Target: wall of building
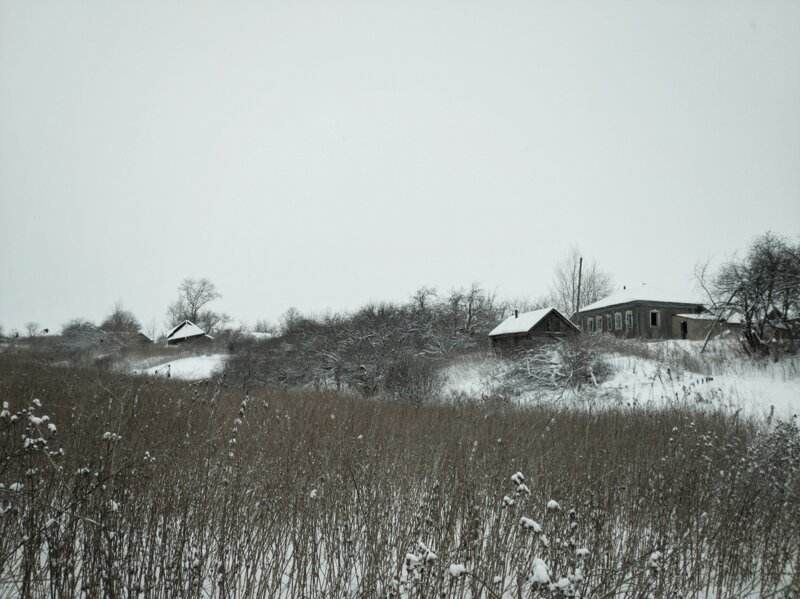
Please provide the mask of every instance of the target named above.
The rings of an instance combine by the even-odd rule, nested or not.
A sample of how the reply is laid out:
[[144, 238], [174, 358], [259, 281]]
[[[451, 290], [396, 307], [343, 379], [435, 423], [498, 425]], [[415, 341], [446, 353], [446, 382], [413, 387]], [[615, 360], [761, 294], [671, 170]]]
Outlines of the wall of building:
[[[592, 311], [590, 314], [581, 314], [579, 319], [582, 330], [592, 333], [601, 332], [627, 338], [660, 339], [681, 338], [679, 324], [676, 334], [673, 323], [673, 317], [680, 313], [692, 312], [692, 306], [683, 305], [675, 306], [660, 304], [633, 304], [625, 306], [612, 306], [606, 309]], [[598, 329], [597, 317], [601, 318], [602, 326]], [[587, 322], [590, 317], [593, 321], [593, 327]], [[629, 312], [630, 320], [625, 319]], [[619, 314], [619, 322], [615, 316]]]
[[686, 330], [686, 339], [693, 340], [701, 340], [705, 338], [715, 321], [704, 319], [691, 319], [685, 318], [675, 315], [672, 319], [672, 336], [676, 339], [682, 339], [681, 325], [685, 322]]
[[690, 340], [704, 340], [713, 326], [712, 338], [725, 331], [738, 331], [742, 328], [740, 324], [719, 323], [715, 326], [715, 319], [697, 319], [683, 318], [677, 315], [673, 317], [673, 323], [672, 332], [673, 338], [679, 339], [683, 338], [681, 332], [681, 323], [686, 321], [687, 329], [687, 334], [686, 338]]

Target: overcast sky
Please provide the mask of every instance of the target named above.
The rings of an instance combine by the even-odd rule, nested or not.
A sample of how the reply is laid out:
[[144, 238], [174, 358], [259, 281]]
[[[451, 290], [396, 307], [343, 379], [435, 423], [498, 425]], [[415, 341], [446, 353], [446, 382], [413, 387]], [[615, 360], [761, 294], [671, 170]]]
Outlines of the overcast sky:
[[183, 277], [209, 277], [224, 295], [216, 307], [245, 322], [277, 317], [290, 305], [304, 312], [353, 309], [371, 300], [404, 300], [422, 284], [445, 290], [477, 280], [503, 296], [539, 296], [547, 291], [554, 265], [575, 242], [622, 284], [686, 288], [697, 260], [725, 258], [767, 229], [795, 237], [800, 231], [800, 1], [501, 1], [437, 0], [146, 2], [0, 0], [0, 324], [8, 331], [31, 320], [55, 329], [74, 316], [100, 320], [120, 298], [145, 324], [155, 317], [160, 325]]

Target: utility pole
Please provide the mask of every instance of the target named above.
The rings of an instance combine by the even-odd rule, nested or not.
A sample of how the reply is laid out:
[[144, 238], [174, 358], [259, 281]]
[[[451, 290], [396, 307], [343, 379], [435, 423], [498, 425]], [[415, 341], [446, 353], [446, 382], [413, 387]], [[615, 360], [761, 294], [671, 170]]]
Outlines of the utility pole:
[[578, 278], [577, 295], [575, 305], [575, 313], [579, 312], [580, 308], [581, 289], [582, 275], [582, 255], [579, 259], [579, 267]]

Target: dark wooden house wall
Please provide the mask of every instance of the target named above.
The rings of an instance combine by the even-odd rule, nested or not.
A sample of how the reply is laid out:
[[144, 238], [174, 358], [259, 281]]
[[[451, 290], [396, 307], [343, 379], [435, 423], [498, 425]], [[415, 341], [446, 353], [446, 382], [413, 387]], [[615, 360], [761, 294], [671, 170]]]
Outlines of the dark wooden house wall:
[[[588, 323], [588, 318], [594, 319], [595, 325], [594, 332], [598, 331], [596, 325], [598, 316], [602, 317], [602, 332], [622, 337], [633, 337], [647, 339], [661, 339], [680, 338], [680, 329], [675, 333], [673, 321], [676, 314], [696, 312], [698, 305], [688, 304], [648, 303], [636, 303], [632, 304], [612, 306], [579, 314], [579, 324], [584, 332], [593, 332]], [[658, 326], [651, 326], [651, 311], [658, 312]], [[626, 312], [632, 312], [632, 327], [626, 327]], [[616, 328], [615, 314], [621, 314], [621, 328]], [[611, 329], [606, 328], [610, 317]]]

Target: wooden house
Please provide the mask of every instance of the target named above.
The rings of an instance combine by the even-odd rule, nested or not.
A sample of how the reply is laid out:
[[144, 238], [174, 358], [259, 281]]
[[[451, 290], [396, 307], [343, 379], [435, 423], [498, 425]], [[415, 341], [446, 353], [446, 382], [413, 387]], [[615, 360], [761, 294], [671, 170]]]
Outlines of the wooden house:
[[181, 343], [190, 343], [207, 342], [214, 339], [202, 329], [190, 321], [185, 320], [168, 332], [166, 339], [168, 345], [175, 345]]
[[707, 314], [702, 303], [684, 295], [664, 292], [645, 285], [634, 288], [624, 288], [619, 292], [580, 309], [572, 318], [588, 334], [606, 333], [618, 336], [648, 339], [671, 339], [702, 338], [704, 327], [711, 326], [714, 320], [702, 315]]
[[515, 310], [513, 315], [502, 322], [489, 333], [493, 349], [500, 353], [510, 353], [522, 349], [530, 349], [542, 344], [564, 339], [578, 335], [580, 331], [565, 315], [555, 308], [545, 308], [538, 310], [521, 313]]

